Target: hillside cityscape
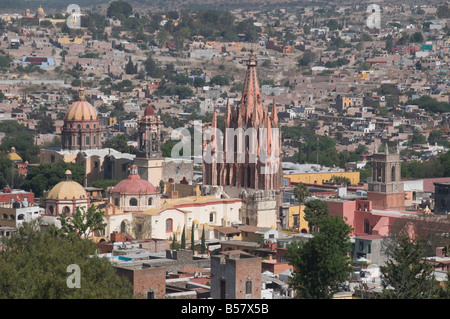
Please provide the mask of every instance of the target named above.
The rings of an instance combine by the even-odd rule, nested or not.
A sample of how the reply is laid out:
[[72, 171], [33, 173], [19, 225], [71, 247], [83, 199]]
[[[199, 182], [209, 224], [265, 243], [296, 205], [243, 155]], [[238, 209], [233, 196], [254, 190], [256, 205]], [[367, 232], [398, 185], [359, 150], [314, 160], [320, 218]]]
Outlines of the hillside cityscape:
[[69, 3], [47, 0], [6, 2], [0, 11], [0, 299], [160, 299], [180, 301], [177, 314], [245, 313], [273, 314], [275, 309], [261, 302], [242, 308], [209, 308], [193, 300], [287, 300], [291, 307], [299, 299], [450, 299], [450, 76], [450, 7], [448, 2], [262, 1], [115, 1]]

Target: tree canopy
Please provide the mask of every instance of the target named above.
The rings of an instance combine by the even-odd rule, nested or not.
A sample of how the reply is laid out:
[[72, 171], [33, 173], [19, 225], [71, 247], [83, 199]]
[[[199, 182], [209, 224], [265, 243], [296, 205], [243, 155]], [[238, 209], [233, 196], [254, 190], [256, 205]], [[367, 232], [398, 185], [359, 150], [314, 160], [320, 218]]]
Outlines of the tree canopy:
[[325, 201], [318, 199], [313, 199], [306, 202], [304, 211], [305, 213], [305, 219], [308, 223], [309, 227], [311, 231], [317, 231], [321, 220], [328, 215], [329, 209], [328, 205]]
[[424, 299], [437, 298], [443, 293], [442, 288], [439, 287], [433, 274], [433, 266], [429, 263], [423, 261], [423, 248], [421, 244], [410, 238], [407, 235], [403, 234], [393, 240], [393, 247], [387, 250], [389, 257], [386, 266], [381, 267], [383, 290], [381, 294], [381, 298], [392, 299]]
[[58, 183], [65, 180], [65, 174], [66, 170], [70, 170], [72, 173], [72, 179], [82, 185], [83, 185], [84, 175], [84, 168], [80, 164], [74, 163], [56, 162], [58, 163], [49, 163], [36, 166], [31, 169], [22, 185], [23, 190], [32, 191], [36, 197], [40, 197], [44, 195], [44, 191], [48, 191]]
[[338, 291], [339, 284], [347, 280], [351, 271], [350, 262], [348, 255], [351, 243], [350, 238], [351, 229], [341, 217], [330, 215], [319, 220], [320, 233], [315, 233], [313, 237], [306, 242], [301, 241], [293, 242], [287, 246], [287, 254], [289, 262], [294, 268], [294, 272], [290, 284], [296, 291], [299, 298], [310, 299], [324, 299], [331, 298], [334, 293]]
[[124, 20], [124, 19], [129, 17], [132, 13], [132, 7], [128, 2], [122, 1], [112, 1], [107, 10], [107, 17], [112, 18], [116, 18], [120, 20]]
[[[128, 280], [118, 276], [112, 264], [108, 259], [95, 256], [95, 246], [92, 241], [75, 237], [69, 237], [58, 231], [55, 226], [49, 226], [44, 230], [39, 230], [38, 220], [29, 223], [25, 223], [14, 233], [10, 239], [3, 238], [4, 246], [0, 254], [0, 298], [9, 299], [123, 299], [132, 298], [132, 286]], [[68, 271], [70, 265], [78, 265], [80, 272], [80, 288], [69, 288], [68, 283], [72, 272]]]

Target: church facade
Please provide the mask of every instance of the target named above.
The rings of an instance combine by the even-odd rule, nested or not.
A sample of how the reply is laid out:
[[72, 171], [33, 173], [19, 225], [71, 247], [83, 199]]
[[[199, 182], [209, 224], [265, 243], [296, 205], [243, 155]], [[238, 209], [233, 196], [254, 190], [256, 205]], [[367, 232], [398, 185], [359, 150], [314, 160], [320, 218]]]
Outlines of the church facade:
[[[218, 130], [216, 113], [214, 113], [212, 123], [206, 135], [204, 132], [203, 155], [203, 185], [207, 187], [220, 187], [226, 192], [234, 193], [237, 189], [242, 202], [240, 218], [242, 223], [263, 227], [276, 227], [278, 223], [280, 189], [282, 181], [281, 150], [281, 135], [278, 129], [278, 119], [275, 101], [270, 110], [268, 106], [264, 107], [256, 70], [257, 64], [256, 56], [250, 52], [241, 100], [239, 105], [232, 111], [230, 103], [227, 104], [225, 116], [225, 133]], [[209, 143], [205, 142], [209, 136]]]

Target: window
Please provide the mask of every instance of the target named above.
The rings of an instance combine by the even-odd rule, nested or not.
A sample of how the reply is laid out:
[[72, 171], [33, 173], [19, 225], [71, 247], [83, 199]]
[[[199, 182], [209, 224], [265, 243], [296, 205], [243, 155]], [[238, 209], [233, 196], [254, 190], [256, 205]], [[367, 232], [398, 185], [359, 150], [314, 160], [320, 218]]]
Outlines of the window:
[[251, 295], [252, 293], [252, 283], [250, 279], [247, 279], [246, 283], [245, 284], [245, 291], [246, 295]]
[[15, 220], [15, 215], [11, 214], [10, 215], [10, 220]]
[[114, 200], [114, 204], [115, 206], [119, 206], [119, 198], [115, 198]]
[[150, 198], [152, 197], [148, 198], [148, 206], [151, 206], [152, 204], [152, 198]]
[[214, 222], [214, 213], [210, 213], [209, 220], [210, 222]]
[[90, 137], [86, 137], [86, 145], [90, 145]]
[[66, 205], [63, 209], [63, 213], [68, 214], [70, 213], [70, 208], [67, 206]]
[[17, 219], [20, 220], [24, 220], [24, 214], [19, 214]]
[[3, 214], [2, 217], [2, 218], [6, 220], [7, 218], [8, 220], [8, 215], [7, 214]]
[[171, 219], [167, 219], [166, 222], [166, 232], [172, 232], [173, 230], [173, 220]]
[[129, 205], [132, 206], [138, 206], [138, 202], [136, 198], [131, 198], [129, 202]]

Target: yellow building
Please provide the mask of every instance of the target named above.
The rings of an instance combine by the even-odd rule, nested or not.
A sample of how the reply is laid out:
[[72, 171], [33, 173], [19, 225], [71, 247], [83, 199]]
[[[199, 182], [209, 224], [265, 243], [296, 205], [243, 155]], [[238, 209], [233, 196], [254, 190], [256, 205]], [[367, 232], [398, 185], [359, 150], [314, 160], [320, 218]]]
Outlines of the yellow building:
[[83, 43], [83, 38], [79, 37], [60, 37], [62, 38], [58, 38], [58, 43], [61, 44], [79, 44]]
[[309, 229], [308, 222], [304, 219], [305, 215], [304, 211], [305, 207], [305, 205], [296, 205], [289, 207], [288, 224], [289, 229], [297, 230], [303, 233], [308, 233]]
[[314, 184], [321, 185], [332, 180], [333, 176], [342, 177], [347, 177], [350, 181], [351, 185], [357, 185], [360, 180], [360, 172], [312, 172], [310, 173], [300, 173], [284, 174], [284, 178], [288, 178], [290, 182], [289, 184], [295, 183]]

